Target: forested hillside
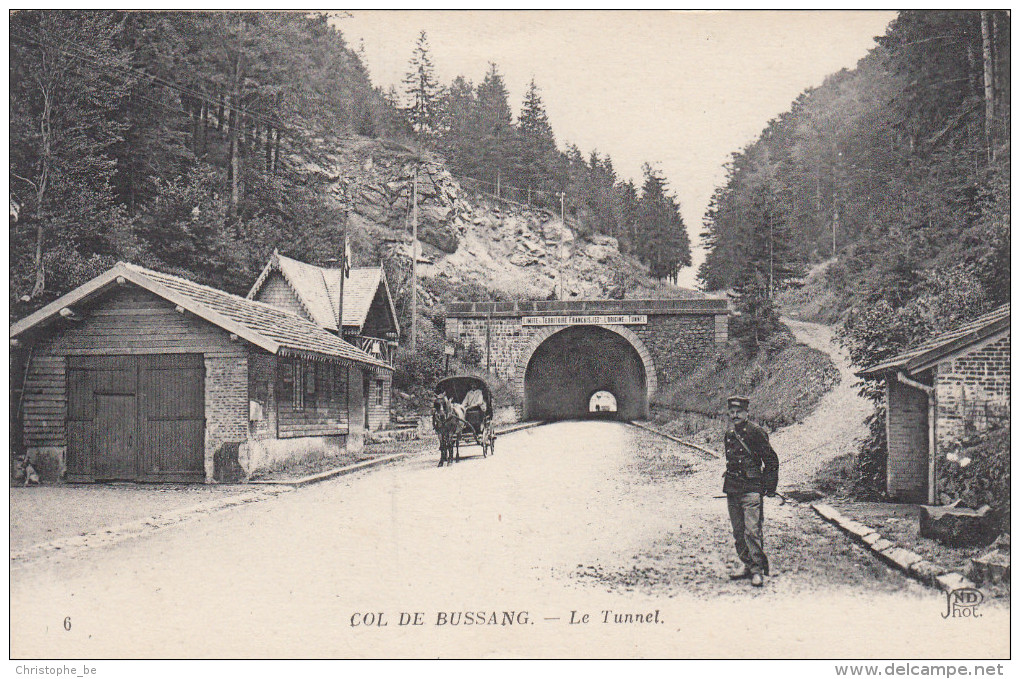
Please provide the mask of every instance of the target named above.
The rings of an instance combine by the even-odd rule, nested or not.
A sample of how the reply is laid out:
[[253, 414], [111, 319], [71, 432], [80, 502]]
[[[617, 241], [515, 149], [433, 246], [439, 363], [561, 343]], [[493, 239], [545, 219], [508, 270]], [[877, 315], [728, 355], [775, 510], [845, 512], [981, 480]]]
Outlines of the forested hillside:
[[[756, 141], [732, 156], [725, 184], [718, 188], [705, 218], [707, 257], [698, 274], [708, 290], [734, 288], [752, 320], [774, 318], [774, 299], [785, 288], [797, 285], [809, 265], [826, 262], [816, 269], [810, 288], [840, 320], [842, 337], [857, 367], [872, 364], [930, 336], [1010, 300], [1010, 17], [1005, 11], [903, 11], [856, 68], [833, 74], [820, 87], [804, 92], [783, 115], [769, 122]], [[864, 389], [877, 405], [862, 475], [880, 479], [884, 441], [882, 392], [871, 382]]]
[[316, 263], [341, 254], [345, 232], [355, 246], [355, 265], [377, 265], [381, 251], [353, 216], [358, 195], [379, 174], [336, 159], [364, 153], [365, 142], [456, 174], [462, 187], [560, 211], [561, 202], [572, 228], [581, 237], [613, 236], [660, 279], [691, 263], [687, 235], [665, 178], [648, 166], [642, 188], [617, 178], [608, 157], [557, 148], [537, 89], [534, 85], [516, 122], [496, 65], [477, 87], [460, 77], [446, 88], [433, 81], [424, 35], [412, 56], [412, 45], [392, 45], [412, 57], [406, 90], [385, 92], [374, 86], [359, 55], [347, 45], [335, 19], [326, 13], [29, 11], [11, 15], [10, 160], [10, 314], [20, 317], [123, 259], [243, 294], [273, 250]]
[[28, 294], [34, 304], [54, 298], [121, 258], [177, 273], [236, 292], [246, 289], [271, 250], [284, 242], [292, 256], [309, 259], [323, 246], [336, 251], [341, 213], [299, 158], [312, 162], [330, 140], [353, 134], [376, 136], [399, 134], [403, 127], [396, 114], [372, 87], [361, 62], [323, 16], [275, 14], [68, 12], [18, 12], [11, 17], [11, 210], [17, 217], [11, 229], [11, 294], [15, 298]]
[[770, 121], [756, 141], [732, 156], [725, 184], [718, 188], [705, 218], [707, 256], [698, 276], [708, 291], [740, 286], [757, 273], [770, 282], [769, 296], [801, 277], [807, 265], [836, 257], [824, 274], [847, 316], [846, 330], [858, 363], [882, 358], [867, 349], [880, 343], [887, 354], [920, 337], [1009, 299], [1010, 20], [1006, 12], [908, 12], [902, 12], [856, 68], [831, 75], [824, 84], [799, 96], [789, 111]]

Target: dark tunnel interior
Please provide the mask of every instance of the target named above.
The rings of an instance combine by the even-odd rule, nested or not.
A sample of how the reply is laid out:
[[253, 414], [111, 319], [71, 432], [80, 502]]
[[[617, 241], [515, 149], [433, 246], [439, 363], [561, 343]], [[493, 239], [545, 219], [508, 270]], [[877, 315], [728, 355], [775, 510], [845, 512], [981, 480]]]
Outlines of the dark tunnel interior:
[[[613, 416], [623, 420], [640, 419], [647, 416], [648, 408], [645, 371], [640, 356], [628, 340], [616, 333], [597, 326], [575, 326], [563, 330], [549, 337], [536, 349], [529, 362], [525, 375], [525, 418], [531, 420], [555, 420]], [[616, 413], [590, 413], [590, 403], [593, 393], [606, 390], [616, 398]]]

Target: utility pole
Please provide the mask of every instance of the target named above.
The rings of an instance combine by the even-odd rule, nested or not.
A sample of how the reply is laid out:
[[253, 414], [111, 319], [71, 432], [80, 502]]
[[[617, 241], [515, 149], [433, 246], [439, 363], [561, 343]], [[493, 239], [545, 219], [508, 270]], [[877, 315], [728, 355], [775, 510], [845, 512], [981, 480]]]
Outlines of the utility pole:
[[769, 292], [768, 296], [771, 300], [773, 296], [773, 290], [774, 280], [773, 273], [774, 251], [774, 236], [773, 229], [774, 219], [770, 210], [769, 215]]
[[995, 158], [994, 129], [993, 125], [995, 117], [994, 71], [992, 54], [993, 46], [993, 38], [990, 18], [988, 10], [981, 10], [981, 19], [984, 91], [985, 107], [985, 129], [987, 149], [987, 155], [989, 162], [993, 162]]
[[486, 372], [490, 374], [492, 370], [491, 361], [491, 334], [492, 312], [492, 307], [490, 303], [486, 321]]
[[418, 225], [417, 191], [418, 179], [418, 161], [416, 158], [413, 180], [412, 201], [412, 274], [411, 297], [411, 333], [410, 348], [413, 353], [417, 348], [417, 280], [418, 238], [417, 239]]
[[843, 177], [842, 166], [842, 151], [839, 151], [834, 143], [833, 149], [836, 153], [835, 158], [834, 182], [833, 195], [833, 212], [831, 221], [832, 239], [832, 256], [836, 257], [837, 232], [839, 228], [840, 216], [840, 188]]
[[557, 297], [560, 301], [564, 299], [563, 275], [564, 271], [564, 239], [566, 226], [565, 217], [565, 192], [560, 191], [561, 213], [561, 227], [559, 249], [558, 255], [559, 261], [559, 273], [557, 277], [557, 282], [558, 292]]

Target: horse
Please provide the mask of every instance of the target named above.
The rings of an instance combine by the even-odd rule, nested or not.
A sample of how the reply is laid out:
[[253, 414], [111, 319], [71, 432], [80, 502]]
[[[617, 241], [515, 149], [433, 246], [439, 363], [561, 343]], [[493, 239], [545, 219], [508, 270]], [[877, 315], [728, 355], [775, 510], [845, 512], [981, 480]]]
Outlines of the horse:
[[454, 455], [456, 451], [456, 461], [460, 462], [459, 447], [459, 441], [461, 433], [465, 426], [466, 410], [462, 405], [455, 402], [445, 393], [440, 392], [436, 394], [433, 405], [433, 413], [432, 418], [433, 426], [438, 435], [439, 439], [441, 458], [438, 466], [442, 467], [445, 462], [448, 466], [454, 463]]

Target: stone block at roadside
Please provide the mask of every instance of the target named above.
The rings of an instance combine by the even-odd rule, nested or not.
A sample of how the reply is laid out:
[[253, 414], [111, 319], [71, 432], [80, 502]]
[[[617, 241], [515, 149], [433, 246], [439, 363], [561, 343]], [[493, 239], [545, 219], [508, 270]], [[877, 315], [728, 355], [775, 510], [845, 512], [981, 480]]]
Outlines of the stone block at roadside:
[[844, 518], [843, 520], [839, 522], [841, 527], [849, 533], [855, 539], [862, 541], [865, 537], [876, 533], [875, 529], [854, 520]]
[[945, 573], [945, 569], [940, 567], [929, 561], [923, 559], [910, 565], [909, 572], [915, 577], [925, 583], [931, 585], [936, 585], [936, 581], [939, 576]]
[[837, 522], [841, 515], [839, 512], [829, 505], [820, 503], [816, 503], [811, 506], [818, 514], [828, 521], [833, 522]]
[[911, 565], [923, 559], [915, 553], [900, 547], [894, 546], [879, 552], [879, 556], [907, 573]]
[[985, 554], [972, 559], [970, 567], [966, 571], [976, 582], [999, 584], [1010, 581], [1010, 554], [996, 550], [992, 550]]
[[921, 505], [920, 510], [920, 536], [932, 539], [947, 545], [957, 546], [984, 545], [990, 543], [995, 536], [992, 526], [992, 516], [987, 505], [976, 510], [952, 505], [946, 506], [933, 506]]
[[876, 552], [881, 552], [895, 546], [892, 542], [884, 538], [880, 538], [870, 544], [870, 548]]
[[950, 572], [938, 576], [936, 579], [937, 586], [944, 591], [949, 592], [961, 589], [970, 589], [975, 588], [975, 584], [958, 573], [954, 572]]

